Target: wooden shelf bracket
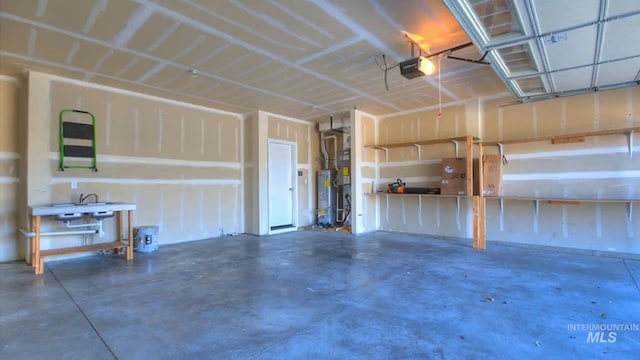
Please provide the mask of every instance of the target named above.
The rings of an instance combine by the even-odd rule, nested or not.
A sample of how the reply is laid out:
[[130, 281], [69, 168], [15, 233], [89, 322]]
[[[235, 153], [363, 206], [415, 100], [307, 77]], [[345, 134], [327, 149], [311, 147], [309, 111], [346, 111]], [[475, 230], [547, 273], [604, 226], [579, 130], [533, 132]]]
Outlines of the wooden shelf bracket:
[[634, 145], [633, 142], [634, 130], [632, 129], [627, 133], [628, 149], [629, 154], [629, 158], [632, 158], [633, 154], [633, 149]]
[[386, 147], [380, 147], [380, 149], [384, 151], [385, 155], [385, 161], [388, 161], [388, 148]]
[[459, 156], [459, 142], [456, 140], [452, 140], [450, 141], [454, 144], [455, 150], [455, 157], [458, 158]]

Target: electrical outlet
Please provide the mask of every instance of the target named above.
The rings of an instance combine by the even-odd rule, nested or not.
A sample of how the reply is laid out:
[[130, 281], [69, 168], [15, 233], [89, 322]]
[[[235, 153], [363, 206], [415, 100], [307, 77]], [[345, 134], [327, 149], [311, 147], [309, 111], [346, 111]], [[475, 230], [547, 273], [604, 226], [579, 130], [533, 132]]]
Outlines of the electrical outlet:
[[77, 189], [77, 183], [76, 181], [72, 181], [71, 184], [71, 189]]

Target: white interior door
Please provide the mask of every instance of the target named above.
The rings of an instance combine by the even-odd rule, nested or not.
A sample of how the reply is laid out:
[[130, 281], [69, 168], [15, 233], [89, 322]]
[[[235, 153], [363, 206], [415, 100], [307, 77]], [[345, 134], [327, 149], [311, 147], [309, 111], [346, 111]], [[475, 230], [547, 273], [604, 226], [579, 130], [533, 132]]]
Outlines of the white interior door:
[[269, 160], [268, 169], [269, 179], [269, 225], [272, 229], [276, 227], [280, 227], [293, 226], [293, 204], [294, 198], [293, 177], [294, 155], [294, 148], [292, 144], [276, 142], [269, 142], [269, 150], [268, 154]]

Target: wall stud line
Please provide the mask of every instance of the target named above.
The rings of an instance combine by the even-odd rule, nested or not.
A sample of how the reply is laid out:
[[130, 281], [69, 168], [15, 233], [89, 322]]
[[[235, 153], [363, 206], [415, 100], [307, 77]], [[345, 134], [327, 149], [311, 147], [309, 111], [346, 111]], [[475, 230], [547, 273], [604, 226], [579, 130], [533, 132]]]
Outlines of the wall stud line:
[[201, 123], [200, 126], [200, 151], [201, 155], [204, 155], [205, 135], [205, 127], [204, 118], [200, 118]]
[[440, 218], [440, 198], [436, 198], [436, 222], [438, 227], [440, 227], [441, 223]]
[[[504, 208], [504, 205], [501, 205], [501, 212], [499, 217], [499, 221], [500, 231], [503, 232], [504, 232], [504, 213], [502, 209]], [[502, 203], [502, 199], [500, 199], [501, 204]]]
[[385, 216], [387, 224], [389, 223], [389, 196], [388, 194], [385, 196], [386, 202]]
[[182, 154], [184, 154], [185, 138], [185, 117], [182, 113], [180, 120], [181, 135], [180, 150]]
[[162, 109], [161, 108], [158, 112], [158, 153], [161, 153], [162, 151], [163, 131], [164, 113]]
[[629, 157], [630, 158], [632, 158], [634, 145], [633, 146], [634, 140], [634, 130], [630, 130], [627, 134], [628, 149]]
[[457, 206], [456, 219], [456, 225], [458, 230], [461, 230], [462, 228], [461, 224], [460, 207], [460, 198], [458, 197], [456, 197]]
[[422, 205], [422, 196], [418, 196], [418, 211], [419, 219], [418, 217], [419, 225], [422, 226], [423, 224]]
[[568, 222], [568, 210], [567, 205], [562, 205], [562, 225], [563, 237], [565, 237], [565, 238], [569, 237]]
[[595, 221], [596, 229], [596, 236], [601, 239], [603, 235], [602, 230], [602, 215], [601, 217], [602, 211], [602, 204], [596, 204], [596, 217]]
[[217, 130], [218, 140], [218, 154], [221, 155], [222, 153], [222, 123], [220, 122], [218, 122]]
[[110, 146], [111, 133], [111, 107], [112, 105], [110, 101], [107, 101], [106, 105], [106, 109], [105, 130], [105, 144], [106, 146]]
[[201, 233], [204, 233], [204, 223], [203, 219], [204, 205], [204, 197], [205, 199], [204, 192], [204, 188], [201, 187], [199, 190], [199, 229]]
[[185, 202], [185, 189], [183, 184], [181, 187], [180, 185], [180, 206], [179, 223], [180, 229], [184, 229], [184, 222]]
[[223, 234], [224, 236], [224, 232], [222, 224], [222, 205], [221, 207], [222, 201], [222, 196], [221, 189], [217, 189], [217, 209], [218, 229], [220, 232], [221, 237]]
[[238, 162], [240, 157], [239, 153], [240, 151], [241, 146], [239, 139], [239, 128], [236, 127], [235, 130], [235, 161]]
[[138, 107], [135, 107], [134, 110], [134, 153], [138, 154], [139, 150], [139, 144], [140, 140], [139, 135], [139, 111]]

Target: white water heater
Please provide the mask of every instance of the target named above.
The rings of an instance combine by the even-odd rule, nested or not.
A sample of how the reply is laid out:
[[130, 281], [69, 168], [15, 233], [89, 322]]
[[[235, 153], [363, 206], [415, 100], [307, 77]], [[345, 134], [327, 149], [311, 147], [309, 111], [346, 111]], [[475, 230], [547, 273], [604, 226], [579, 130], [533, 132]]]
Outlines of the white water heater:
[[336, 221], [336, 188], [334, 183], [336, 179], [336, 170], [319, 170], [317, 173], [317, 183], [318, 215], [318, 225], [323, 227], [334, 226]]

